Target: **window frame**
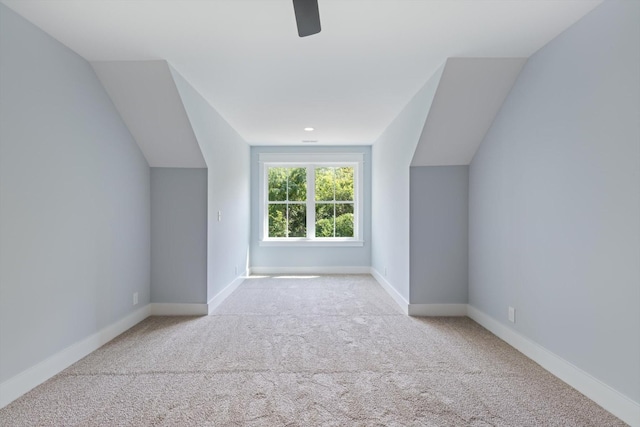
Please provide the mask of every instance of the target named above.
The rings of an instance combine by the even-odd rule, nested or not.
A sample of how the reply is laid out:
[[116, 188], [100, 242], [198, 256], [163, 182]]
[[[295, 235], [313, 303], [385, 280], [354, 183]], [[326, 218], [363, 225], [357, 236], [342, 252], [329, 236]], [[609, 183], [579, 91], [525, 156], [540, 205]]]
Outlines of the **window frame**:
[[[364, 155], [360, 153], [261, 153], [259, 157], [259, 216], [259, 246], [363, 246], [363, 165]], [[354, 237], [315, 237], [315, 208], [316, 204], [315, 195], [315, 167], [343, 167], [354, 167]], [[306, 237], [268, 237], [268, 230], [268, 172], [268, 167], [306, 167], [307, 175], [306, 216]]]

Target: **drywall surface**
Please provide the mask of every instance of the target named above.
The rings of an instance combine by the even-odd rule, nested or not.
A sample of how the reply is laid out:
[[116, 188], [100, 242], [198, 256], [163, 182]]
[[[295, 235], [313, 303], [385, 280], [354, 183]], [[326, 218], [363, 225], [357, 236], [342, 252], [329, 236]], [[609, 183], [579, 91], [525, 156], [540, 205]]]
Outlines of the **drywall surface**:
[[416, 94], [373, 145], [372, 151], [372, 266], [408, 303], [410, 282], [409, 274], [410, 196], [410, 165], [419, 139], [424, 127], [426, 118], [437, 89], [443, 69], [442, 65]]
[[527, 58], [448, 58], [440, 82], [412, 160], [411, 166], [468, 165], [510, 90]]
[[231, 283], [240, 275], [244, 273], [248, 265], [250, 225], [250, 153], [249, 146], [241, 137], [209, 103], [174, 69], [170, 67], [174, 79], [204, 158], [208, 168], [207, 241], [207, 299], [210, 300]]
[[148, 61], [100, 61], [91, 63], [97, 75], [151, 167], [205, 168], [206, 165], [176, 87], [167, 62], [163, 60], [152, 60]]
[[207, 302], [207, 169], [183, 168], [151, 168], [151, 303], [199, 303], [203, 304]]
[[[371, 260], [371, 146], [328, 146], [306, 147], [276, 146], [270, 147], [256, 146], [251, 148], [251, 204], [252, 208], [251, 233], [251, 267], [346, 267], [369, 267]], [[263, 220], [260, 216], [259, 157], [260, 153], [360, 153], [364, 155], [363, 174], [363, 222], [362, 226], [364, 245], [357, 247], [308, 247], [260, 246], [259, 223]]]
[[[595, 9], [529, 59], [470, 166], [470, 240], [469, 301], [472, 306], [502, 322], [637, 402], [640, 396], [640, 131], [640, 1], [607, 1]], [[507, 322], [507, 306], [516, 308], [516, 324]]]
[[[136, 309], [149, 303], [150, 281], [150, 235], [149, 166], [88, 62], [4, 6], [0, 5], [0, 256], [0, 381], [4, 381], [121, 319]], [[133, 292], [139, 292], [139, 306], [133, 307]]]
[[410, 242], [410, 304], [467, 304], [468, 285], [468, 166], [427, 166], [410, 168], [410, 225], [411, 229]]

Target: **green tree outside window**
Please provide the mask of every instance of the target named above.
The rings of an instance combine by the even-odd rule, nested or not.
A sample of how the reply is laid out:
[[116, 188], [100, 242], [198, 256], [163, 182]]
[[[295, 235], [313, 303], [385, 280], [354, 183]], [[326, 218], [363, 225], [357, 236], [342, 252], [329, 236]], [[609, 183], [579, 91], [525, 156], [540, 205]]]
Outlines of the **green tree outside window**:
[[268, 237], [275, 238], [307, 237], [307, 206], [314, 210], [315, 222], [315, 238], [354, 238], [354, 213], [355, 205], [354, 166], [324, 166], [312, 167], [311, 172], [315, 199], [308, 206], [307, 195], [307, 167], [289, 167], [275, 166], [268, 168]]
[[306, 237], [306, 168], [269, 167], [268, 173], [269, 227], [269, 237]]
[[316, 237], [354, 237], [354, 167], [322, 167], [315, 169], [316, 227]]

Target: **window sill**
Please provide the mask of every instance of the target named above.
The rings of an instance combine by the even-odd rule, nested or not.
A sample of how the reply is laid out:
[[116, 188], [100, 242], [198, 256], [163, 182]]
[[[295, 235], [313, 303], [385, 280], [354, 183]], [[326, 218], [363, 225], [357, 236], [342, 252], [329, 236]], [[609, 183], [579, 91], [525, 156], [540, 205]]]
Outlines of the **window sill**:
[[291, 247], [360, 247], [364, 246], [364, 241], [360, 240], [343, 240], [325, 239], [319, 240], [301, 239], [281, 240], [271, 239], [269, 240], [263, 240], [259, 241], [259, 246], [268, 246]]

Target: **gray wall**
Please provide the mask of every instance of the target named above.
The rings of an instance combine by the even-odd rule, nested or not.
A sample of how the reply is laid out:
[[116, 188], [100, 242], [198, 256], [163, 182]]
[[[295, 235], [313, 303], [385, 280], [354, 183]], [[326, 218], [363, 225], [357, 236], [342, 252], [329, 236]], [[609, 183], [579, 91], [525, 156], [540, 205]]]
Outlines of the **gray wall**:
[[151, 168], [151, 303], [198, 303], [202, 304], [207, 302], [207, 169], [191, 168]]
[[[207, 101], [174, 69], [170, 67], [174, 79], [208, 168], [207, 240], [207, 299], [210, 300], [231, 283], [246, 270], [248, 262], [250, 223], [250, 152], [248, 144], [241, 137]], [[218, 222], [218, 210], [222, 215], [222, 220]]]
[[[472, 306], [500, 321], [636, 401], [640, 403], [640, 122], [640, 1], [606, 1], [530, 58], [471, 164], [470, 171], [470, 269], [469, 301]], [[507, 323], [508, 305], [516, 307], [516, 324]]]
[[[251, 204], [252, 208], [251, 235], [251, 267], [309, 267], [370, 266], [371, 252], [371, 146], [289, 147], [267, 147], [253, 146], [251, 150]], [[305, 247], [259, 246], [260, 201], [259, 196], [259, 153], [364, 153], [363, 188], [363, 233], [364, 247]]]
[[466, 304], [468, 289], [468, 194], [469, 172], [468, 166], [427, 166], [423, 167], [412, 167], [410, 171], [410, 304]]
[[410, 198], [409, 189], [410, 183], [409, 168], [429, 110], [431, 105], [444, 67], [442, 65], [416, 94], [408, 104], [373, 144], [372, 155], [372, 242], [372, 267], [382, 275], [387, 271], [386, 280], [407, 302], [409, 301], [410, 275], [409, 270], [410, 238]]
[[[0, 6], [0, 218], [0, 381], [4, 381], [118, 320], [149, 302], [150, 282], [149, 215], [149, 167], [90, 66], [85, 60], [4, 6]], [[139, 307], [133, 307], [132, 298], [133, 292], [139, 292]]]

